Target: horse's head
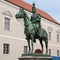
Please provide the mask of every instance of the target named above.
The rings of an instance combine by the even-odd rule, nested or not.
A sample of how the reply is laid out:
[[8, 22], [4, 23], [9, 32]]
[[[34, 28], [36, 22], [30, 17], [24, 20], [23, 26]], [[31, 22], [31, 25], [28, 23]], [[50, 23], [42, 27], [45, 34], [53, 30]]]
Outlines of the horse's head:
[[19, 19], [24, 18], [24, 25], [27, 26], [32, 24], [31, 19], [30, 21], [29, 17], [24, 10], [24, 9], [21, 8], [17, 14], [15, 15], [16, 19]]
[[22, 7], [16, 15], [15, 14], [16, 19], [23, 18], [24, 18], [25, 14], [24, 8], [23, 10]]

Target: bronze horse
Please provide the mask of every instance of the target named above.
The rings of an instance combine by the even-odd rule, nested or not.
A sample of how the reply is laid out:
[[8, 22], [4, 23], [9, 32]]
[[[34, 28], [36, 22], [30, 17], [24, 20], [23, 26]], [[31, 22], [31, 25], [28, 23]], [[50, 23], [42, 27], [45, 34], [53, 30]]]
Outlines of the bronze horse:
[[[40, 30], [40, 34], [39, 32], [40, 36], [38, 36], [35, 32], [33, 25], [30, 19], [29, 18], [29, 17], [25, 11], [23, 10], [25, 9], [20, 9], [20, 11], [15, 15], [16, 19], [21, 18], [19, 19], [24, 18], [24, 24], [25, 28], [24, 29], [24, 34], [25, 32], [27, 43], [28, 41], [29, 52], [33, 52], [33, 42], [36, 42], [36, 39], [39, 39], [40, 45], [41, 43], [42, 51], [43, 53], [43, 45], [42, 41], [44, 41], [46, 46], [46, 53], [47, 55], [48, 47], [48, 35], [45, 29], [41, 28]], [[30, 39], [31, 41], [31, 48], [30, 45]]]

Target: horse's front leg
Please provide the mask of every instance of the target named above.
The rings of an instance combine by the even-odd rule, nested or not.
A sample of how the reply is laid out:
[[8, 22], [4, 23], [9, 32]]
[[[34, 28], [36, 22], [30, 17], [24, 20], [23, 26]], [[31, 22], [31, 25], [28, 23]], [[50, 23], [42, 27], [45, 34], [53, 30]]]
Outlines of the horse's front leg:
[[48, 44], [49, 43], [45, 42], [46, 48], [46, 55], [48, 52]]
[[30, 39], [27, 39], [28, 44], [29, 52], [31, 51], [30, 43]]
[[34, 37], [35, 36], [31, 35], [31, 40], [32, 52], [31, 50], [32, 54], [34, 49], [33, 48]]

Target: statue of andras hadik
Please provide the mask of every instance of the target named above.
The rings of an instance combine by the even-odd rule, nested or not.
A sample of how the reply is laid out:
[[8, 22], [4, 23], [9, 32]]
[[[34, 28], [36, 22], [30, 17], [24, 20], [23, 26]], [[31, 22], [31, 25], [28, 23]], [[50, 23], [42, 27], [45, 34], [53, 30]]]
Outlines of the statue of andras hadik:
[[40, 14], [37, 14], [36, 11], [35, 4], [33, 3], [32, 11], [33, 15], [31, 16], [31, 20], [35, 30], [36, 34], [38, 34], [39, 36], [41, 25], [41, 18]]

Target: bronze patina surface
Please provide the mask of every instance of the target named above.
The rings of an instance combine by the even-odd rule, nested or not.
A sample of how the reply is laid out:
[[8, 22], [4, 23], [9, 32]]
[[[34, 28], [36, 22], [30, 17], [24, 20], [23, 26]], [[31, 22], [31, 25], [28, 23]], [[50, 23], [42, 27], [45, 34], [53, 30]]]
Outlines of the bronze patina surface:
[[[39, 14], [36, 13], [36, 8], [35, 8], [35, 4], [33, 3], [33, 7], [32, 7], [32, 15], [31, 18], [28, 16], [28, 14], [25, 12], [25, 10], [21, 8], [19, 11], [15, 16], [17, 20], [19, 17], [20, 19], [23, 18], [24, 19], [24, 26], [26, 27], [24, 28], [24, 32], [26, 36], [26, 39], [28, 43], [28, 47], [29, 47], [29, 52], [32, 52], [33, 53], [34, 47], [33, 46], [34, 44], [33, 43], [36, 42], [36, 39], [38, 39], [41, 45], [42, 48], [42, 52], [43, 52], [43, 44], [42, 41], [44, 41], [45, 42], [45, 46], [46, 46], [46, 55], [48, 51], [48, 35], [45, 29], [41, 27], [41, 16]], [[30, 40], [31, 40], [31, 43], [30, 43]], [[31, 44], [31, 45], [30, 45]]]

